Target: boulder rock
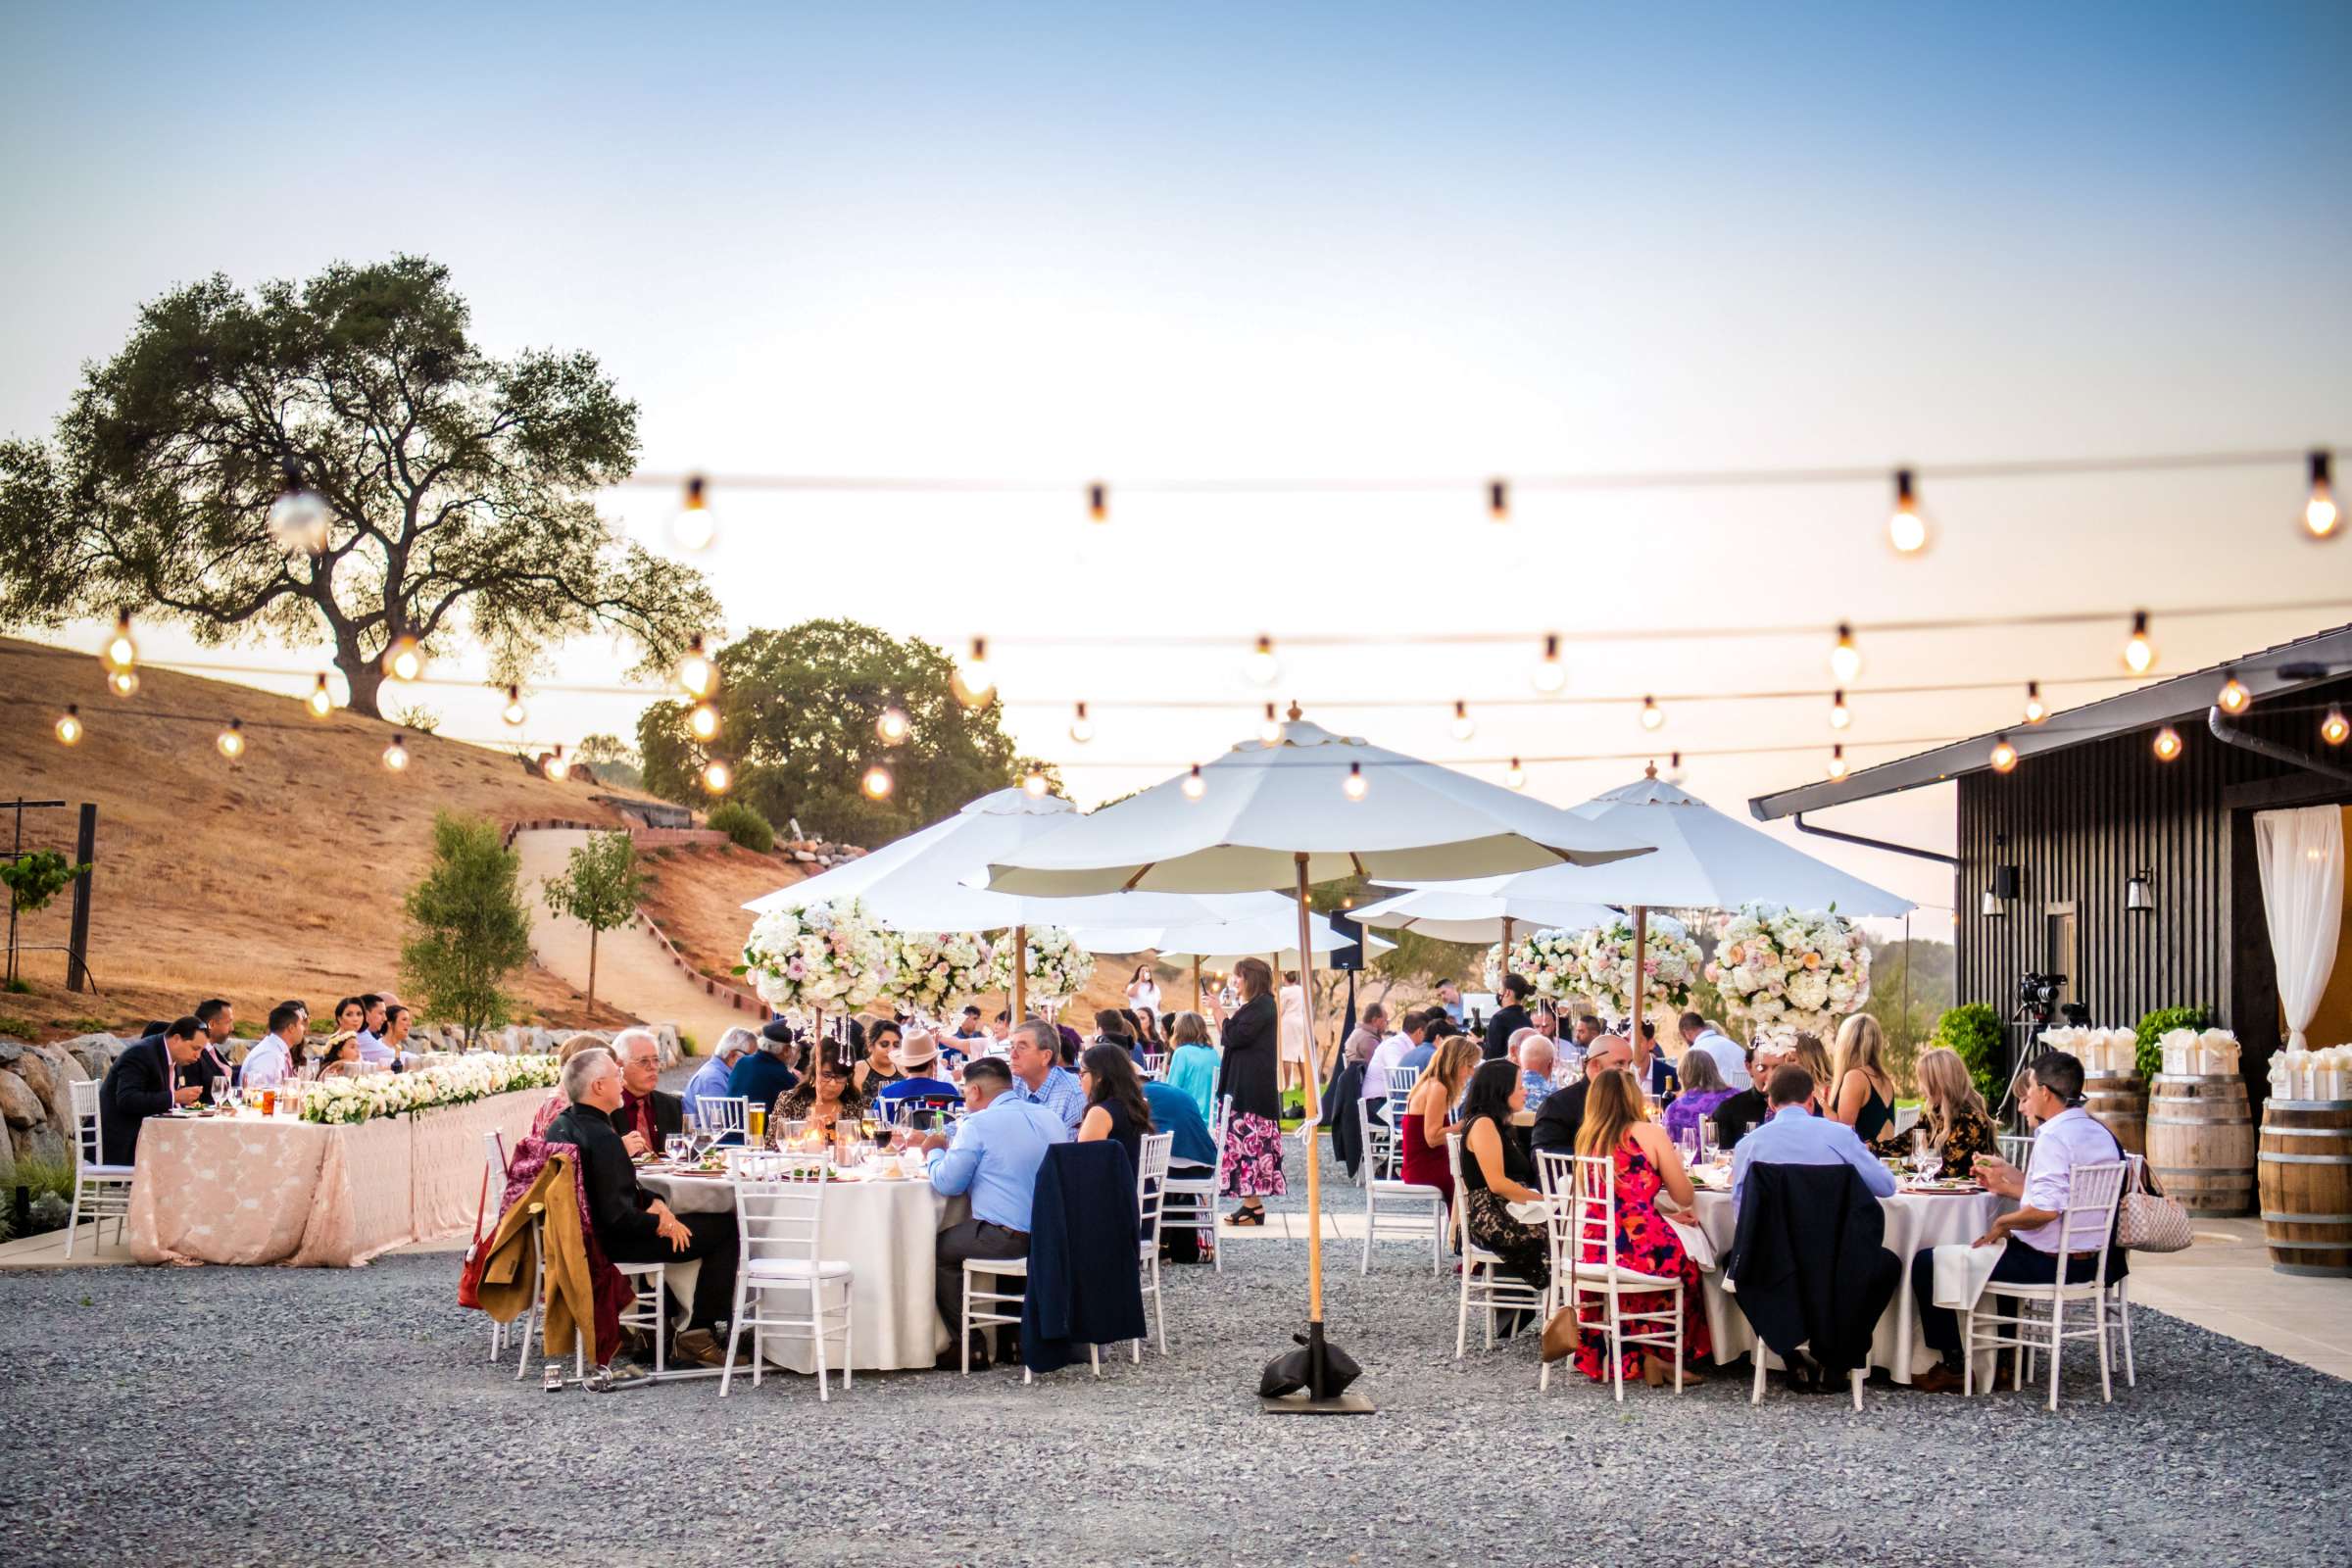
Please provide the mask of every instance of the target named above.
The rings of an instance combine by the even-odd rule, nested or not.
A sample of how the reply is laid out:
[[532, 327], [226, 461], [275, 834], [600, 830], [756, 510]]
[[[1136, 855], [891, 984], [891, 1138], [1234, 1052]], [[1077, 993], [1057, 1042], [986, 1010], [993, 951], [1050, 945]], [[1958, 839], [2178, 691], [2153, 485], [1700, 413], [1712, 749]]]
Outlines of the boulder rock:
[[28, 1129], [47, 1126], [47, 1112], [45, 1104], [31, 1090], [24, 1079], [13, 1070], [0, 1069], [0, 1115], [12, 1129]]
[[[88, 1076], [74, 1057], [55, 1048], [36, 1048], [23, 1059], [42, 1061], [50, 1074], [51, 1088], [43, 1093], [51, 1124], [61, 1129], [73, 1128], [74, 1121], [71, 1089], [73, 1082], [87, 1081]], [[31, 1084], [31, 1074], [24, 1074], [30, 1087], [41, 1093], [39, 1086]]]
[[45, 1107], [52, 1106], [55, 1099], [55, 1075], [51, 1065], [42, 1053], [34, 1050], [23, 1051], [14, 1062], [0, 1062], [0, 1066], [13, 1070], [25, 1084]]
[[8, 1130], [14, 1146], [15, 1161], [20, 1166], [29, 1164], [64, 1165], [69, 1157], [69, 1146], [61, 1133], [47, 1126], [22, 1127], [11, 1125]]
[[0, 1067], [12, 1066], [27, 1048], [23, 1042], [10, 1038], [0, 1037]]

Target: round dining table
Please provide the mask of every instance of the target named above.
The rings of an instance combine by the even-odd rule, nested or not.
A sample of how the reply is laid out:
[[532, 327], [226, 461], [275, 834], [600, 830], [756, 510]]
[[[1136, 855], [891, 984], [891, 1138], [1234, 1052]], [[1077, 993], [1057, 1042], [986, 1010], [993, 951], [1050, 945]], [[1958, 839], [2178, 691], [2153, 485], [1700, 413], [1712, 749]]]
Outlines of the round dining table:
[[[886, 1178], [859, 1173], [824, 1184], [819, 1252], [825, 1260], [845, 1262], [853, 1269], [850, 1365], [857, 1370], [930, 1369], [952, 1341], [935, 1302], [936, 1235], [968, 1213], [967, 1199], [942, 1197], [921, 1177]], [[733, 1184], [725, 1175], [685, 1175], [640, 1169], [637, 1180], [678, 1213], [734, 1211]], [[813, 1346], [808, 1339], [772, 1333], [765, 1338], [769, 1362], [803, 1374], [814, 1371]], [[671, 1266], [667, 1275], [670, 1293], [682, 1304], [691, 1301], [699, 1261]]]

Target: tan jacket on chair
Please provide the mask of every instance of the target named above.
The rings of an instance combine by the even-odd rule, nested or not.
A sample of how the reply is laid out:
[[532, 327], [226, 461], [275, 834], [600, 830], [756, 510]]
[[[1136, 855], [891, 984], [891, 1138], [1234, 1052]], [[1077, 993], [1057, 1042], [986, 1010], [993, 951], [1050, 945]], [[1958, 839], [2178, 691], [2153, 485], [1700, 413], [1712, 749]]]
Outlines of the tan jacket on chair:
[[566, 1151], [552, 1153], [536, 1179], [507, 1209], [490, 1241], [480, 1291], [481, 1307], [496, 1321], [509, 1324], [528, 1310], [532, 1276], [533, 1218], [542, 1218], [547, 1251], [543, 1341], [548, 1356], [558, 1358], [570, 1352], [583, 1323], [593, 1335], [596, 1313], [591, 1272], [577, 1195], [575, 1158]]

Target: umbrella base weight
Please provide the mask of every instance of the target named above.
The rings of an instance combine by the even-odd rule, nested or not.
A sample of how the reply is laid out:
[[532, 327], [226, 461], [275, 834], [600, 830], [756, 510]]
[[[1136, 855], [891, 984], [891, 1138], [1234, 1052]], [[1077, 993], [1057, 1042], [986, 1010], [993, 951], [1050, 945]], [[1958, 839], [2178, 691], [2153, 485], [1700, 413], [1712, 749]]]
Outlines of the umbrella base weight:
[[1376, 1407], [1365, 1396], [1353, 1393], [1345, 1393], [1319, 1400], [1311, 1398], [1303, 1390], [1296, 1394], [1274, 1396], [1260, 1396], [1261, 1413], [1270, 1414], [1355, 1415], [1376, 1413]]

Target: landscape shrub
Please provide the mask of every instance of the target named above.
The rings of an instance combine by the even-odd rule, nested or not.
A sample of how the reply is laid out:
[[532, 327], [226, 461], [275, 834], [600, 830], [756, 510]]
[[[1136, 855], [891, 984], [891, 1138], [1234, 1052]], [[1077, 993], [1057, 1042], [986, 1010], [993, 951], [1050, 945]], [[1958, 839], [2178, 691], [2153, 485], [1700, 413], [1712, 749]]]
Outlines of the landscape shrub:
[[711, 829], [725, 833], [734, 844], [760, 854], [769, 853], [774, 841], [774, 830], [768, 820], [755, 808], [741, 802], [730, 801], [721, 804], [708, 812], [707, 825]]

